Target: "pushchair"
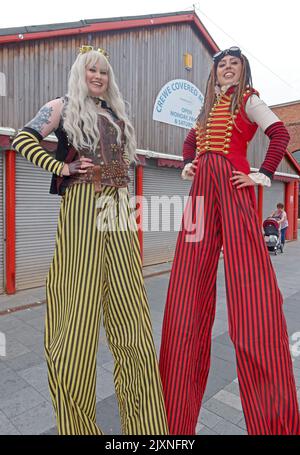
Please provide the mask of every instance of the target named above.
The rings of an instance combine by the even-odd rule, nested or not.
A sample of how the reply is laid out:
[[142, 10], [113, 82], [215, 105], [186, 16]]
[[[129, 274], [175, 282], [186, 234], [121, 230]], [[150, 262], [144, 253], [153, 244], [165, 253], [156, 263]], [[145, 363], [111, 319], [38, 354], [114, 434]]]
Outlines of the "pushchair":
[[283, 246], [281, 243], [280, 225], [278, 221], [274, 218], [269, 217], [263, 222], [264, 238], [265, 239], [268, 250], [268, 251], [273, 252], [276, 256], [278, 251], [282, 251], [280, 252], [283, 253]]

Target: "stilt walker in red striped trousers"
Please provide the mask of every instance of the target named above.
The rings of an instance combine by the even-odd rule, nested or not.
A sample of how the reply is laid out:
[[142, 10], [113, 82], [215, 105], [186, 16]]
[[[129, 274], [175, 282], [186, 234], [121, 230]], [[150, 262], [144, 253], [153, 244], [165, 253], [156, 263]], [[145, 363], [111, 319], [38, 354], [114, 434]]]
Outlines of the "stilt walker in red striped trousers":
[[[196, 222], [204, 225], [203, 237], [191, 242], [191, 233], [185, 219], [189, 217], [186, 210], [178, 239], [168, 292], [163, 327], [160, 361], [160, 366], [169, 425], [171, 434], [194, 434], [210, 367], [211, 336], [216, 304], [216, 278], [220, 250], [223, 245], [230, 336], [236, 351], [237, 369], [240, 392], [248, 433], [252, 435], [300, 435], [299, 413], [286, 324], [282, 309], [282, 297], [263, 237], [256, 210], [254, 186], [258, 184], [270, 186], [272, 177], [284, 154], [290, 137], [283, 124], [259, 98], [258, 93], [253, 89], [249, 63], [238, 47], [232, 47], [215, 55], [213, 67], [208, 80], [203, 108], [197, 120], [195, 128], [191, 129], [185, 141], [183, 151], [185, 166], [182, 177], [194, 179], [190, 193], [191, 211], [197, 215], [197, 201], [202, 195], [203, 204]], [[253, 137], [258, 127], [262, 128], [270, 142], [265, 158], [258, 172], [250, 173], [250, 167], [246, 157], [248, 143]], [[251, 252], [246, 254], [246, 245], [252, 245]]]

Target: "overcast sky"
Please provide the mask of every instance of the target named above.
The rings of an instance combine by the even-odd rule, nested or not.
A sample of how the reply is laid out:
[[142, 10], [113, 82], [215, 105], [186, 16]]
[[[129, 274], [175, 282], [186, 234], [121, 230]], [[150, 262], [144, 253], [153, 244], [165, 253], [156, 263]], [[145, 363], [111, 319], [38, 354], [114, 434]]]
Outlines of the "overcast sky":
[[[195, 3], [197, 14], [221, 49], [235, 45], [239, 45], [250, 60], [255, 88], [260, 92], [262, 98], [269, 104], [276, 104], [300, 99], [300, 68], [299, 43], [300, 0], [253, 0], [249, 1], [237, 0], [203, 0]], [[11, 0], [2, 5], [0, 16], [0, 28], [28, 25], [45, 24], [74, 21], [82, 19], [103, 18], [189, 10], [193, 8], [193, 3], [188, 0], [118, 0], [102, 1], [98, 0], [74, 1], [51, 0], [50, 2], [41, 2], [41, 0], [27, 0], [19, 1]]]

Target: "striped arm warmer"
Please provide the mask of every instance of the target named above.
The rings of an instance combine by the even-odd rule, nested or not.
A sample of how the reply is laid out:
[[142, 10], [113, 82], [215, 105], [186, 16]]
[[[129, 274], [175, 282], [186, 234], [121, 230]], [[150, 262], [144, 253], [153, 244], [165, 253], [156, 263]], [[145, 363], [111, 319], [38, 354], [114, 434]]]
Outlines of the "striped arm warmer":
[[268, 149], [264, 160], [259, 170], [262, 173], [266, 175], [271, 178], [275, 172], [277, 168], [285, 153], [288, 144], [290, 139], [289, 133], [282, 122], [276, 122], [271, 125], [265, 130], [265, 134], [269, 137], [270, 141]]
[[38, 133], [28, 128], [23, 130], [18, 133], [13, 142], [12, 145], [16, 151], [20, 153], [21, 155], [34, 164], [54, 174], [60, 175], [60, 173], [63, 167], [64, 163], [57, 160], [49, 155], [38, 143], [43, 139]]
[[183, 144], [183, 155], [184, 165], [193, 161], [195, 157], [196, 145], [196, 132], [194, 128], [192, 128], [189, 132]]

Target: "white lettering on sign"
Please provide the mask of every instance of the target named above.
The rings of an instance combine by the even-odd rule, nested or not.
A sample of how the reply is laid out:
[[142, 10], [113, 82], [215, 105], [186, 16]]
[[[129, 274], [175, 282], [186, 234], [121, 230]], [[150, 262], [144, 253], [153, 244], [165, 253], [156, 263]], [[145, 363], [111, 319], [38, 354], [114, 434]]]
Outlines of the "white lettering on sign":
[[203, 105], [204, 97], [200, 90], [191, 82], [181, 79], [177, 79], [169, 82], [163, 86], [158, 95], [155, 102], [153, 112], [153, 120], [177, 126], [188, 129], [192, 128]]

